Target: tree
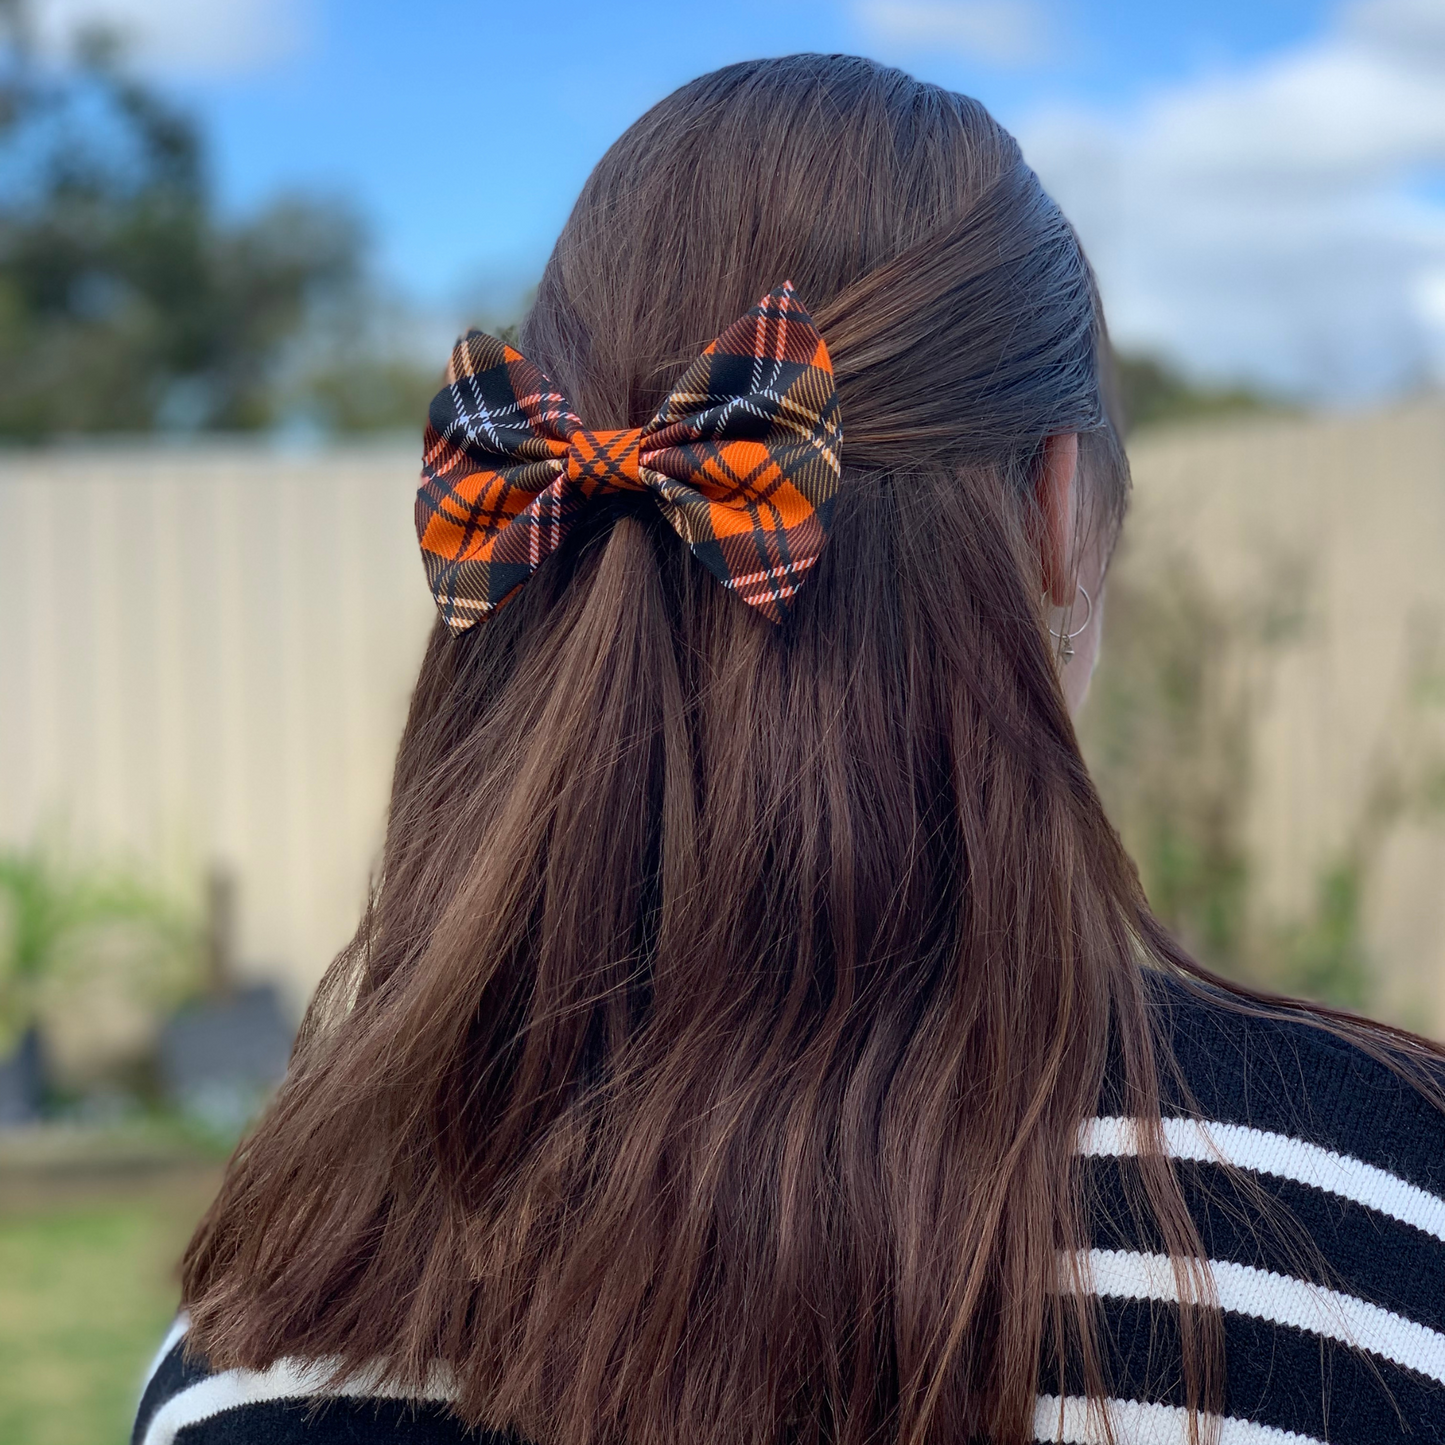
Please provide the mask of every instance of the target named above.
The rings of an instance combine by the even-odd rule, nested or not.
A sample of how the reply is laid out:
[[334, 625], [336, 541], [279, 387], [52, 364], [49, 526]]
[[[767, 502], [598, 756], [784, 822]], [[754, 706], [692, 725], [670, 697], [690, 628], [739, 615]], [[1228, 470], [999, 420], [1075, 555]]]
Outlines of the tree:
[[1116, 354], [1114, 360], [1115, 383], [1128, 430], [1259, 413], [1288, 411], [1292, 409], [1284, 399], [1243, 384], [1219, 387], [1202, 385], [1192, 381], [1157, 356]]
[[59, 66], [40, 57], [30, 41], [23, 0], [0, 0], [0, 436], [30, 440], [69, 432], [264, 427], [278, 415], [275, 375], [285, 352], [318, 309], [341, 307], [361, 284], [363, 240], [356, 218], [344, 207], [300, 198], [280, 199], [248, 221], [226, 224], [216, 216], [207, 182], [203, 142], [194, 120], [129, 71], [115, 39], [98, 30], [81, 34], [72, 57]]

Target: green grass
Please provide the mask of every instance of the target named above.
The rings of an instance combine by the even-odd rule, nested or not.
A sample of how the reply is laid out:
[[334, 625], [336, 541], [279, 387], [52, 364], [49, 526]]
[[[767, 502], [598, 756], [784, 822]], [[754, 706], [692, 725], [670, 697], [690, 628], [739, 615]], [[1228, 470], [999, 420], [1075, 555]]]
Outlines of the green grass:
[[0, 1208], [0, 1440], [6, 1445], [121, 1445], [128, 1440], [140, 1379], [173, 1315], [176, 1303], [175, 1262], [215, 1182], [210, 1176], [73, 1195], [13, 1201]]

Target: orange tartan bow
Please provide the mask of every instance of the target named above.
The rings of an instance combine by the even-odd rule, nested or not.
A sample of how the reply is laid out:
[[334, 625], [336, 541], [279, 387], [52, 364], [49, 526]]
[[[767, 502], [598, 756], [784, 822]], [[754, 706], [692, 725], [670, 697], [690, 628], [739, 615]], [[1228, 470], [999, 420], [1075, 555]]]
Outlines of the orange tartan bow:
[[544, 373], [499, 339], [474, 331], [457, 343], [445, 386], [431, 404], [415, 518], [427, 574], [443, 619], [455, 634], [467, 630], [503, 604], [564, 539], [586, 502], [621, 491], [646, 491], [696, 556], [740, 598], [777, 623], [824, 547], [840, 472], [841, 423], [827, 346], [787, 282], [725, 330], [692, 364], [646, 427], [595, 432], [584, 427]]

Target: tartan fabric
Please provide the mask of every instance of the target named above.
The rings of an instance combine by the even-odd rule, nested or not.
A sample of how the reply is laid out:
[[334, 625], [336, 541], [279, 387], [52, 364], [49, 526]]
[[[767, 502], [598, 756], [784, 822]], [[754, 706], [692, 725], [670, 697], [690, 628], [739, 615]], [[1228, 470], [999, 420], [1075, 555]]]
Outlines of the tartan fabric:
[[649, 424], [636, 430], [585, 429], [547, 376], [504, 342], [474, 330], [457, 343], [444, 387], [431, 402], [415, 519], [427, 575], [443, 619], [454, 635], [472, 627], [508, 600], [565, 537], [589, 501], [622, 492], [647, 492], [679, 535], [722, 584], [775, 623], [779, 621], [825, 544], [840, 472], [841, 425], [827, 346], [787, 282], [727, 328], [690, 366]]

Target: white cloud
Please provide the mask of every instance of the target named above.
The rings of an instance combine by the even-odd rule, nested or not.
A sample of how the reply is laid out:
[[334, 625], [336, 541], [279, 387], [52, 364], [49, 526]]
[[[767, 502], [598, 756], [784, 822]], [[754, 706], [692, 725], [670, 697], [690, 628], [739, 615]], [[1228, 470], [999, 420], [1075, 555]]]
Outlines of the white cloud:
[[1081, 111], [1039, 115], [1019, 130], [1027, 155], [1080, 230], [1101, 277], [1116, 336], [1127, 345], [1158, 349], [1206, 374], [1245, 376], [1329, 399], [1358, 401], [1417, 383], [1432, 373], [1445, 382], [1445, 326], [1437, 280], [1445, 271], [1445, 205], [1426, 182], [1445, 176], [1445, 7], [1436, 0], [1367, 0], [1343, 9], [1333, 29], [1316, 40], [1237, 72], [1209, 76], [1158, 93], [1121, 120]]
[[47, 49], [59, 51], [69, 45], [78, 30], [98, 23], [114, 30], [128, 43], [136, 60], [146, 67], [166, 72], [188, 74], [236, 73], [262, 67], [292, 55], [304, 43], [309, 17], [309, 0], [39, 0], [32, 6], [37, 37]]
[[1415, 287], [1418, 303], [1423, 311], [1445, 331], [1445, 268], [1437, 271], [1423, 273], [1417, 278]]
[[1445, 7], [1436, 0], [1357, 0], [1346, 7], [1341, 17], [1341, 30], [1350, 39], [1381, 51], [1407, 63], [1445, 63]]
[[854, 7], [855, 19], [876, 45], [905, 55], [925, 50], [951, 52], [1005, 66], [1023, 65], [1043, 58], [1048, 51], [1052, 27], [1042, 5], [1035, 0], [858, 0]]

